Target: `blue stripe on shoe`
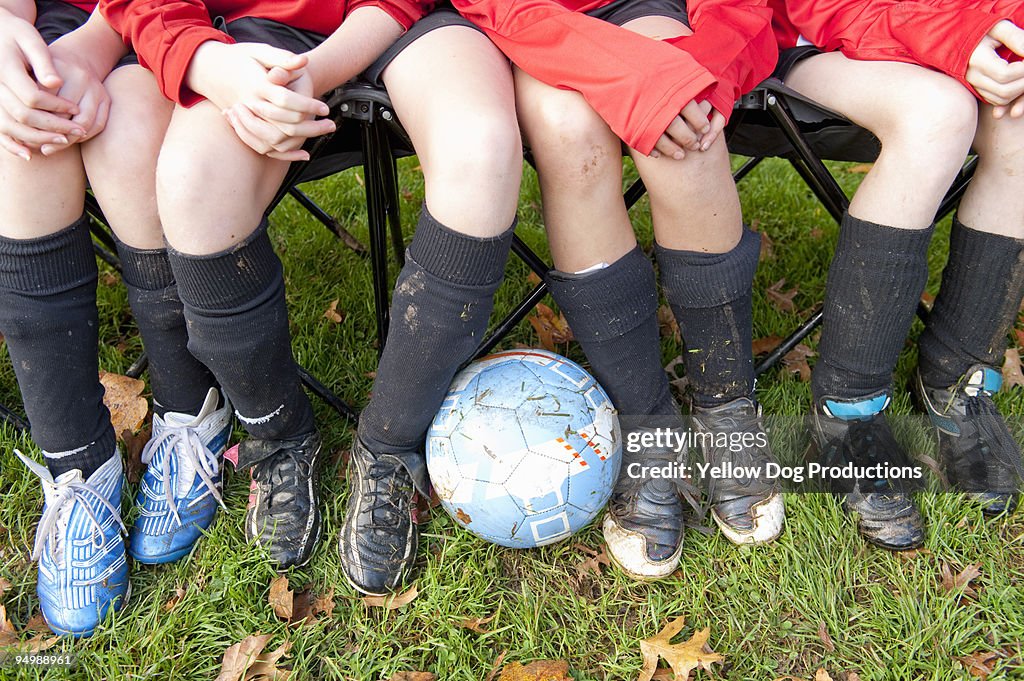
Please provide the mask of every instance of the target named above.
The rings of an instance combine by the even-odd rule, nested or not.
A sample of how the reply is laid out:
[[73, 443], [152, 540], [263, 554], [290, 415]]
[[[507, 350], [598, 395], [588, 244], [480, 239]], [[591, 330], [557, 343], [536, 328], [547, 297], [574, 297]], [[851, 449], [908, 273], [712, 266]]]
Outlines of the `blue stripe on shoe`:
[[983, 389], [991, 394], [997, 393], [1000, 389], [1003, 381], [1002, 374], [994, 369], [986, 366], [983, 370]]
[[888, 405], [889, 395], [883, 394], [870, 398], [853, 401], [841, 401], [826, 399], [824, 404], [829, 413], [834, 417], [843, 420], [856, 420], [876, 415]]

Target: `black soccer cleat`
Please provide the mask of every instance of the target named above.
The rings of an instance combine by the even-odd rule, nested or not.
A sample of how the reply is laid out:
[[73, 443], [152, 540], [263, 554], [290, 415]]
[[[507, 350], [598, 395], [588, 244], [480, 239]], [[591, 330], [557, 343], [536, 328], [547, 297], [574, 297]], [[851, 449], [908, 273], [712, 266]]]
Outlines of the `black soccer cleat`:
[[[706, 463], [721, 470], [723, 474], [706, 482], [713, 519], [728, 539], [737, 544], [757, 544], [769, 542], [778, 537], [784, 527], [785, 511], [783, 496], [777, 479], [768, 477], [768, 464], [775, 463], [762, 424], [760, 407], [750, 398], [738, 398], [720, 406], [705, 408], [694, 405], [691, 414]], [[759, 471], [761, 475], [750, 475], [753, 470]]]
[[339, 551], [343, 572], [351, 585], [360, 592], [371, 595], [385, 595], [396, 590], [410, 570], [416, 555], [419, 531], [414, 520], [416, 490], [429, 497], [424, 457], [418, 453], [404, 454], [373, 454], [356, 438], [353, 446], [348, 475], [350, 495], [339, 539]]
[[636, 579], [647, 580], [667, 577], [678, 567], [683, 545], [685, 527], [679, 479], [650, 476], [649, 471], [668, 467], [679, 462], [686, 452], [678, 454], [670, 449], [650, 447], [633, 454], [623, 449], [622, 468], [609, 502], [602, 529], [610, 556], [627, 574]]
[[[857, 467], [869, 468], [880, 465], [901, 466], [909, 465], [908, 457], [893, 435], [884, 411], [890, 401], [887, 393], [856, 400], [821, 399], [814, 406], [811, 416], [812, 443], [817, 449], [819, 460], [825, 467], [843, 467], [851, 463]], [[856, 519], [859, 533], [870, 543], [894, 551], [910, 550], [922, 546], [925, 538], [923, 519], [907, 490], [896, 487], [885, 477], [863, 478], [853, 481], [832, 481], [832, 491], [841, 501], [844, 512]]]
[[1010, 432], [991, 396], [1001, 388], [1002, 375], [991, 367], [977, 365], [970, 368], [960, 381], [950, 387], [934, 388], [925, 386], [919, 371], [915, 376], [914, 391], [919, 405], [929, 416], [938, 433], [940, 461], [946, 478], [953, 488], [962, 491], [982, 505], [982, 512], [989, 516], [1013, 512], [1018, 505], [1023, 471], [1021, 448]]
[[252, 478], [248, 505], [245, 520], [245, 533], [247, 540], [261, 545], [280, 569], [305, 565], [309, 560], [321, 535], [321, 515], [319, 507], [319, 481], [318, 460], [321, 448], [321, 438], [316, 430], [303, 437], [286, 440], [266, 440], [251, 438], [240, 443], [235, 451], [224, 454], [241, 470], [250, 469]]

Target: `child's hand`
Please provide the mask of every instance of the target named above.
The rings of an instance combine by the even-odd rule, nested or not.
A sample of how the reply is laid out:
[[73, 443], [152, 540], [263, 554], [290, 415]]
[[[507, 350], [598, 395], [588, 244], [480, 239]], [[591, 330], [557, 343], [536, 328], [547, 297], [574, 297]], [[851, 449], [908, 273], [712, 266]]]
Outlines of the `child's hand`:
[[1009, 21], [1004, 20], [996, 24], [979, 44], [971, 54], [965, 78], [985, 101], [997, 107], [996, 117], [1001, 117], [1006, 111], [1008, 105], [1012, 116], [1016, 110], [1016, 116], [1024, 115], [1024, 103], [1015, 103], [1024, 93], [1024, 62], [1014, 59], [1007, 61], [997, 52], [1005, 47], [1010, 52], [1018, 56], [1024, 56], [1024, 31]]
[[713, 109], [708, 101], [698, 102], [691, 100], [673, 120], [657, 142], [651, 156], [655, 158], [667, 156], [679, 161], [685, 158], [686, 151], [707, 151], [725, 126], [724, 116]]
[[[239, 138], [257, 152], [279, 160], [292, 161], [308, 160], [309, 154], [301, 149], [307, 139], [335, 131], [335, 126], [332, 121], [269, 106], [264, 102], [257, 102], [252, 106], [238, 105], [225, 110], [225, 114]], [[300, 94], [313, 96], [313, 82], [306, 68], [290, 70], [280, 67], [273, 67], [267, 74], [268, 80], [273, 84], [286, 87]]]
[[54, 93], [64, 84], [54, 64], [48, 47], [31, 24], [6, 12], [0, 11], [0, 147], [28, 161], [33, 151], [46, 144], [66, 142], [66, 136], [84, 133], [79, 124], [68, 119], [79, 113], [76, 103]]
[[76, 104], [77, 112], [69, 121], [80, 129], [66, 136], [66, 142], [48, 143], [41, 146], [40, 151], [45, 155], [51, 155], [73, 144], [83, 142], [99, 134], [104, 128], [108, 119], [110, 107], [110, 98], [101, 80], [85, 62], [79, 60], [74, 53], [54, 53], [54, 64], [63, 81], [62, 87], [57, 91], [58, 95]]

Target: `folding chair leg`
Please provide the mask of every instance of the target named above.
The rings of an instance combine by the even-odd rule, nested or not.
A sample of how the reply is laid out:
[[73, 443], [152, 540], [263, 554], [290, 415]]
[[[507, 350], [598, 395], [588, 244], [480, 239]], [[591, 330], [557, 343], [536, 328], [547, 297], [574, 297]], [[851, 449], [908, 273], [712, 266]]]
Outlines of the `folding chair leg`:
[[331, 215], [324, 210], [304, 192], [295, 185], [287, 192], [316, 219], [339, 238], [344, 245], [360, 255], [367, 255], [367, 248]]
[[782, 341], [778, 347], [763, 360], [755, 365], [755, 375], [759, 376], [775, 366], [779, 360], [792, 350], [808, 336], [823, 322], [823, 308], [819, 307], [801, 326]]
[[0, 405], [0, 420], [22, 431], [28, 431], [30, 428], [29, 424], [26, 419], [25, 419], [9, 409], [6, 406]]
[[351, 419], [354, 423], [358, 423], [358, 412], [345, 402], [339, 398], [322, 383], [311, 374], [302, 366], [296, 365], [300, 378], [305, 386], [318, 397], [325, 402], [336, 411], [344, 418]]
[[733, 175], [734, 182], [738, 183], [745, 177], [764, 160], [764, 157], [750, 157]]
[[399, 268], [403, 267], [405, 263], [405, 245], [401, 227], [397, 169], [397, 160], [392, 156], [390, 140], [383, 126], [377, 126], [377, 133], [380, 137], [380, 145], [387, 155], [381, 159], [380, 177], [383, 184], [382, 190], [386, 203], [386, 211], [391, 240], [393, 256]]
[[[385, 192], [387, 182], [382, 176], [381, 166], [383, 157], [390, 161], [390, 151], [382, 144], [380, 135], [375, 125], [368, 121], [362, 121], [361, 128], [365, 178], [365, 188], [367, 207], [373, 286], [373, 293], [378, 339], [378, 353], [382, 352], [389, 328], [389, 285], [387, 247], [385, 243], [387, 239], [388, 201]], [[381, 156], [387, 151], [388, 157]]]

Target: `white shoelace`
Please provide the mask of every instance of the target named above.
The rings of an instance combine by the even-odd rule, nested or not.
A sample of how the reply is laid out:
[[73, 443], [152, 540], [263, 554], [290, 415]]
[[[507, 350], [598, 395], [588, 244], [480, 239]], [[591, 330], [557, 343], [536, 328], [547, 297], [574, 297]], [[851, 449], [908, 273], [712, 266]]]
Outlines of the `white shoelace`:
[[171, 483], [170, 459], [174, 452], [180, 452], [188, 461], [199, 476], [207, 490], [189, 504], [190, 506], [212, 494], [220, 506], [226, 510], [221, 494], [212, 478], [218, 472], [219, 457], [208, 448], [193, 428], [169, 426], [158, 435], [150, 439], [143, 449], [140, 457], [142, 465], [148, 465], [164, 444], [168, 449], [161, 463], [161, 477], [167, 504], [178, 525], [182, 525], [174, 495], [174, 487]]
[[[119, 511], [97, 490], [86, 482], [71, 482], [54, 485], [53, 501], [46, 508], [40, 520], [36, 535], [32, 559], [37, 561], [41, 557], [43, 549], [51, 536], [56, 536], [59, 527], [66, 527], [66, 516], [70, 514], [72, 508], [77, 499], [81, 498], [83, 507], [91, 521], [94, 534], [94, 544], [98, 549], [104, 548], [106, 544], [102, 524], [85, 498], [86, 494], [93, 496], [107, 509], [120, 527], [122, 533], [127, 533], [127, 529], [120, 517]], [[95, 539], [98, 535], [99, 541]]]

